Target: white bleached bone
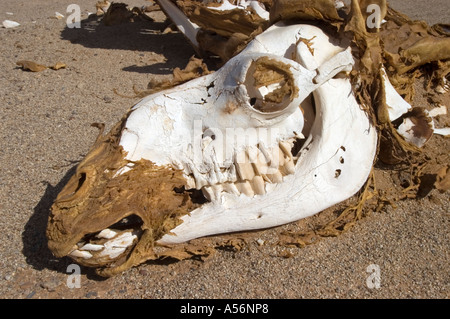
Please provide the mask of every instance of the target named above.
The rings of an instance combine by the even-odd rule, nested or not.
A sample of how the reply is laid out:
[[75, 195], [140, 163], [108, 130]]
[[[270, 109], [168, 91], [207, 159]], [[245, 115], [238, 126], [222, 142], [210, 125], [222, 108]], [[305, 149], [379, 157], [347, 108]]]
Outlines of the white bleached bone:
[[444, 128], [436, 128], [434, 129], [434, 133], [439, 135], [446, 136], [450, 136], [450, 128], [448, 127]]
[[228, 0], [222, 0], [220, 6], [211, 6], [207, 8], [214, 10], [223, 11], [237, 9], [241, 9], [252, 8], [255, 12], [257, 14], [262, 18], [266, 20], [269, 20], [269, 12], [263, 8], [261, 3], [259, 1], [255, 0], [239, 0], [237, 5], [235, 5], [231, 4]]
[[2, 23], [3, 27], [6, 28], [13, 28], [21, 25], [20, 24], [20, 23], [10, 20], [4, 20]]
[[[311, 140], [307, 149], [303, 149], [302, 154], [296, 165], [295, 173], [284, 177], [283, 182], [277, 184], [265, 195], [251, 198], [243, 195], [239, 197], [223, 194], [223, 202], [211, 202], [195, 210], [188, 216], [183, 217], [183, 223], [171, 231], [175, 235], [165, 235], [159, 242], [166, 244], [180, 243], [194, 238], [213, 234], [271, 227], [287, 223], [310, 216], [344, 200], [358, 191], [366, 180], [371, 170], [377, 142], [376, 132], [352, 95], [350, 83], [344, 79], [331, 79], [314, 92], [319, 115], [314, 124], [311, 134]], [[336, 101], [340, 101], [339, 105], [336, 109]], [[341, 157], [346, 160], [341, 164]], [[334, 173], [339, 170], [339, 177]]]
[[436, 117], [442, 115], [446, 115], [447, 113], [447, 107], [445, 105], [441, 105], [438, 107], [436, 107], [429, 111], [428, 114], [431, 118]]
[[[385, 99], [388, 110], [389, 118], [392, 122], [400, 118], [413, 109], [411, 105], [403, 99], [390, 82], [388, 77], [384, 68], [381, 69], [382, 74], [382, 78], [385, 90]], [[416, 136], [414, 132], [415, 123], [409, 118], [405, 117], [397, 129], [397, 132], [408, 142], [420, 148], [423, 147], [430, 137], [424, 136]], [[433, 133], [444, 136], [448, 135], [448, 128], [435, 128], [434, 125], [433, 117], [445, 114], [447, 111], [445, 106], [440, 106], [424, 113], [429, 119], [432, 130], [433, 128]]]
[[196, 37], [198, 32], [200, 28], [199, 26], [192, 22], [184, 15], [182, 11], [171, 2], [171, 0], [157, 0], [157, 2], [161, 8], [172, 21], [177, 27], [179, 31], [183, 33], [190, 42], [196, 51], [200, 50], [199, 49], [199, 45]]
[[[122, 133], [120, 144], [128, 154], [127, 159], [133, 161], [145, 158], [159, 165], [183, 166], [186, 179], [193, 179], [211, 201], [182, 217], [183, 222], [158, 241], [163, 244], [181, 243], [194, 238], [220, 233], [272, 227], [313, 215], [352, 196], [361, 188], [370, 173], [377, 146], [377, 133], [356, 101], [348, 78], [332, 78], [339, 72], [349, 70], [353, 62], [349, 49], [338, 40], [329, 38], [320, 28], [308, 25], [284, 25], [280, 23], [273, 26], [257, 37], [238, 55], [230, 60], [218, 71], [169, 90], [146, 97], [132, 109]], [[263, 108], [273, 87], [262, 90], [256, 87], [256, 72], [262, 61], [267, 61], [283, 69], [284, 76], [274, 76], [273, 83], [282, 88], [289, 81], [291, 96], [269, 103], [270, 109]], [[290, 154], [290, 148], [303, 133], [307, 137], [299, 154]], [[267, 159], [267, 163], [247, 165], [250, 158]], [[228, 180], [232, 167], [238, 173], [234, 180]], [[305, 132], [303, 112], [308, 115], [309, 125]], [[296, 46], [304, 45], [306, 41], [309, 50], [297, 50]], [[315, 110], [304, 110], [314, 106], [311, 102], [311, 93], [315, 100]], [[221, 185], [234, 184], [231, 192]], [[249, 155], [252, 149], [258, 149], [256, 153]], [[263, 168], [273, 170], [262, 173]]]
[[99, 253], [99, 257], [103, 257], [107, 256], [111, 259], [114, 259], [121, 255], [128, 247], [132, 245], [137, 238], [138, 237], [131, 232], [126, 232], [121, 234], [115, 238], [108, 241], [104, 244], [104, 250]]
[[399, 118], [404, 114], [408, 112], [413, 107], [409, 103], [405, 101], [395, 89], [391, 83], [384, 69], [382, 69], [382, 78], [385, 89], [385, 95], [390, 121], [394, 121]]
[[95, 236], [98, 238], [102, 238], [109, 239], [114, 238], [117, 234], [116, 232], [109, 229], [105, 229], [100, 232], [100, 233]]
[[73, 257], [78, 258], [88, 259], [92, 257], [92, 254], [87, 251], [82, 251], [75, 249], [77, 250], [73, 250], [69, 255]]

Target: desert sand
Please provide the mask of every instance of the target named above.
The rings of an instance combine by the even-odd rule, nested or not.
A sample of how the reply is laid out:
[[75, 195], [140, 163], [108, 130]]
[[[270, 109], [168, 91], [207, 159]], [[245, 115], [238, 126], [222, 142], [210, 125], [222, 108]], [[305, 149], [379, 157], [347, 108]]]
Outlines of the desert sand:
[[[280, 233], [310, 225], [315, 218], [242, 236], [242, 249], [221, 249], [205, 261], [195, 260], [150, 262], [108, 279], [100, 278], [92, 269], [81, 267], [80, 288], [68, 286], [70, 258], [54, 258], [47, 247], [45, 231], [51, 204], [97, 136], [98, 130], [89, 125], [95, 122], [105, 123], [107, 131], [139, 98], [128, 98], [114, 93], [114, 88], [123, 95], [134, 96], [133, 87], [143, 91], [151, 79], [169, 78], [175, 67], [184, 67], [194, 52], [182, 35], [177, 32], [161, 34], [168, 24], [157, 12], [155, 22], [144, 21], [109, 27], [102, 26], [96, 19], [87, 19], [88, 12], [95, 12], [95, 0], [78, 0], [83, 20], [81, 29], [67, 29], [65, 19], [55, 19], [55, 11], [67, 16], [66, 9], [74, 1], [58, 0], [9, 1], [0, 0], [0, 19], [18, 21], [21, 26], [11, 29], [0, 28], [1, 49], [0, 60], [0, 135], [0, 294], [1, 298], [238, 298], [450, 298], [450, 278], [449, 201], [448, 194], [433, 190], [421, 198], [403, 200], [378, 212], [372, 212], [341, 236], [324, 238], [316, 243], [302, 248], [277, 245]], [[430, 23], [449, 23], [450, 1], [391, 0], [390, 5], [414, 19], [422, 19]], [[61, 61], [67, 68], [32, 73], [24, 71], [15, 64], [20, 60], [30, 60], [47, 66]], [[380, 286], [376, 287], [366, 283], [374, 268], [379, 270]], [[432, 145], [447, 147], [442, 136], [433, 136]], [[146, 1], [132, 0], [127, 4], [142, 6]], [[381, 174], [394, 175], [387, 170]]]

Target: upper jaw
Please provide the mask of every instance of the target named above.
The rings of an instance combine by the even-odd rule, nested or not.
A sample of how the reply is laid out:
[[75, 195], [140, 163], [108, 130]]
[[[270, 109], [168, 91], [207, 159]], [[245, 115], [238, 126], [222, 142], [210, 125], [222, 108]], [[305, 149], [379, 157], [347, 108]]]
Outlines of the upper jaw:
[[[128, 154], [127, 160], [134, 161], [144, 158], [150, 160], [158, 165], [170, 165], [183, 171], [188, 187], [197, 189], [218, 184], [231, 187], [230, 192], [236, 193], [236, 189], [225, 183], [252, 181], [245, 173], [249, 156], [253, 165], [258, 157], [276, 171], [285, 171], [292, 173], [292, 155], [290, 151], [298, 140], [304, 138], [303, 133], [305, 125], [303, 111], [301, 105], [308, 96], [327, 80], [343, 70], [348, 70], [353, 62], [350, 52], [346, 51], [335, 58], [331, 58], [327, 72], [323, 73], [319, 70], [309, 70], [295, 61], [266, 53], [247, 52], [234, 58], [218, 71], [175, 88], [147, 97], [135, 106], [126, 123], [119, 143]], [[275, 69], [284, 80], [279, 83], [273, 81], [257, 90], [252, 86], [258, 82], [256, 69], [261, 66], [265, 68]], [[275, 102], [267, 110], [258, 103], [264, 94], [269, 94], [283, 86], [288, 86], [285, 97]], [[206, 194], [211, 200], [214, 191], [207, 190]], [[250, 191], [245, 185], [239, 193]], [[259, 178], [253, 182], [260, 185]], [[132, 169], [132, 164], [123, 170]]]
[[[252, 197], [231, 195], [224, 193], [220, 199], [206, 204], [193, 211], [189, 216], [182, 217], [183, 222], [157, 242], [163, 244], [177, 244], [196, 238], [219, 233], [261, 229], [289, 223], [312, 215], [344, 200], [352, 196], [362, 187], [370, 173], [377, 148], [377, 134], [364, 111], [362, 111], [351, 93], [351, 84], [344, 79], [337, 79], [325, 84], [315, 93], [319, 115], [314, 122], [311, 133], [294, 161], [293, 173], [282, 177], [282, 183], [266, 184], [266, 194]], [[334, 109], [336, 98], [340, 99], [349, 107]]]

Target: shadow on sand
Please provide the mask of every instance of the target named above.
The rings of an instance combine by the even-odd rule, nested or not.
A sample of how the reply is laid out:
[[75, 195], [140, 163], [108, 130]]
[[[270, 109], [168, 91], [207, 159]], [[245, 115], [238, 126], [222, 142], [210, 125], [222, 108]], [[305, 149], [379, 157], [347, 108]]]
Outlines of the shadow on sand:
[[[167, 59], [165, 63], [150, 64], [144, 67], [131, 66], [123, 68], [123, 71], [156, 74], [171, 74], [174, 67], [184, 67], [187, 63], [190, 57], [194, 55], [195, 51], [180, 32], [163, 34], [162, 31], [169, 25], [169, 21], [161, 22], [157, 22], [145, 20], [110, 26], [106, 26], [101, 22], [101, 18], [91, 14], [87, 19], [81, 21], [81, 28], [70, 28], [66, 27], [61, 34], [61, 39], [66, 40], [74, 44], [78, 44], [88, 48], [98, 48], [110, 50], [116, 50], [137, 51], [143, 54], [152, 52], [157, 54], [161, 54]], [[107, 67], [108, 62], [114, 63], [114, 61], [105, 61], [105, 66]]]
[[[144, 66], [133, 65], [123, 68], [123, 71], [156, 74], [171, 74], [174, 67], [184, 67], [189, 59], [195, 53], [181, 33], [160, 34], [167, 26], [166, 22], [141, 21], [113, 26], [106, 26], [101, 23], [100, 19], [93, 15], [90, 18], [83, 20], [79, 29], [71, 29], [66, 27], [61, 34], [61, 39], [90, 48], [99, 48], [111, 50], [139, 51], [143, 54], [151, 52], [164, 55], [167, 62]], [[56, 258], [49, 249], [46, 234], [48, 220], [51, 207], [57, 196], [75, 172], [76, 164], [68, 170], [63, 178], [54, 186], [47, 181], [43, 181], [46, 185], [45, 191], [39, 202], [34, 208], [34, 212], [25, 226], [22, 234], [23, 248], [22, 252], [26, 258], [26, 262], [37, 270], [49, 269], [62, 273], [67, 273], [67, 267], [75, 262], [68, 257]], [[91, 279], [100, 280], [106, 279], [98, 276], [93, 268], [81, 267], [81, 272]], [[164, 264], [170, 261], [158, 262], [154, 264]], [[106, 65], [110, 61], [105, 61]]]

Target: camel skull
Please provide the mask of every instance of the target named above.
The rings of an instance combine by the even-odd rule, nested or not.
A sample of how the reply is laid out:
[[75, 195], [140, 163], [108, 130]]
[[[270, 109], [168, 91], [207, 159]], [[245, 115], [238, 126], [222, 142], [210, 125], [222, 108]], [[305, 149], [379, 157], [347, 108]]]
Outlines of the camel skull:
[[[150, 259], [152, 247], [159, 244], [177, 244], [208, 235], [273, 227], [311, 216], [352, 196], [362, 187], [371, 171], [377, 147], [377, 132], [355, 98], [347, 75], [354, 62], [347, 43], [327, 36], [320, 28], [308, 25], [277, 23], [258, 36], [239, 54], [230, 60], [220, 70], [171, 89], [147, 96], [130, 110], [110, 137], [99, 140], [83, 162], [78, 167], [75, 175], [58, 197], [53, 207], [48, 230], [49, 246], [57, 256], [69, 255], [82, 264], [113, 269], [108, 275]], [[187, 192], [204, 195], [203, 201], [195, 205], [187, 205]], [[170, 204], [176, 205], [177, 213], [171, 213]], [[147, 181], [156, 185], [148, 189]]]

